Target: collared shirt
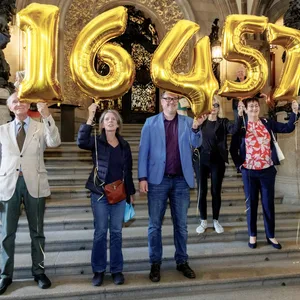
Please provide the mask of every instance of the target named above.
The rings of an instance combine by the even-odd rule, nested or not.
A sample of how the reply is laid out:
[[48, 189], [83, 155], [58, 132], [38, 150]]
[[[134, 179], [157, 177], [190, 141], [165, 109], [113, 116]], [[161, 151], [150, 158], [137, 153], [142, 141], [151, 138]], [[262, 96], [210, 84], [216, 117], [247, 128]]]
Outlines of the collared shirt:
[[179, 175], [179, 176], [183, 174], [181, 164], [179, 147], [178, 138], [178, 116], [177, 113], [173, 120], [167, 120], [164, 115], [164, 123], [166, 138], [166, 157], [165, 174]]
[[[21, 121], [20, 121], [16, 118], [14, 119], [15, 129], [15, 136], [17, 136], [17, 134], [21, 126]], [[24, 123], [24, 129], [26, 134], [27, 134], [29, 126], [30, 119], [28, 115], [27, 117], [24, 121], [25, 125]]]

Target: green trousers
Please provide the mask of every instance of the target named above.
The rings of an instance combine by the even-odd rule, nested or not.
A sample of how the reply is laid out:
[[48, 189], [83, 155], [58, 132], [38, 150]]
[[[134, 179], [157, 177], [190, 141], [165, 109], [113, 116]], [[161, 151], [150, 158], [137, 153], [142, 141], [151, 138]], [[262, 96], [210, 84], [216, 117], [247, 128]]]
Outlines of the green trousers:
[[43, 227], [45, 204], [45, 198], [34, 198], [29, 194], [23, 176], [19, 176], [14, 194], [8, 201], [1, 201], [2, 231], [2, 239], [1, 244], [2, 248], [1, 259], [2, 257], [1, 268], [1, 278], [12, 278], [13, 276], [14, 263], [15, 241], [16, 234], [22, 200], [24, 204], [28, 222], [30, 232], [31, 242], [32, 271], [32, 275], [44, 274], [44, 251], [45, 239]]

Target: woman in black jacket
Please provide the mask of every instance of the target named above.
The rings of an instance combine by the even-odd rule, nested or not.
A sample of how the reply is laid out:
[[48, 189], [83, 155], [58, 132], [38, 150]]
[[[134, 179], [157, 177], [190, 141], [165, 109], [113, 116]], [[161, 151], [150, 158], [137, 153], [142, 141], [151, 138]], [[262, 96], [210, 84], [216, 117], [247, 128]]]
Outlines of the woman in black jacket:
[[[195, 231], [199, 234], [204, 233], [207, 228], [207, 184], [209, 173], [211, 174], [211, 188], [212, 200], [213, 222], [213, 226], [216, 232], [221, 233], [225, 231], [218, 221], [221, 204], [221, 188], [225, 170], [225, 163], [228, 163], [227, 136], [228, 133], [233, 134], [238, 131], [242, 123], [242, 118], [240, 117], [236, 120], [234, 124], [230, 122], [227, 118], [219, 118], [218, 116], [220, 109], [220, 104], [216, 97], [213, 103], [213, 108], [206, 121], [201, 126], [203, 142], [200, 148], [200, 185], [199, 206], [201, 223]], [[238, 112], [240, 116], [244, 113], [241, 108]]]
[[[107, 259], [107, 233], [109, 227], [110, 233], [110, 271], [115, 284], [124, 284], [123, 267], [122, 242], [122, 226], [124, 215], [126, 202], [133, 202], [133, 196], [135, 192], [132, 176], [132, 156], [130, 147], [127, 141], [122, 138], [119, 133], [122, 127], [122, 120], [118, 112], [114, 110], [107, 110], [103, 112], [100, 118], [99, 123], [101, 135], [96, 137], [91, 135], [93, 119], [98, 105], [94, 103], [89, 108], [89, 116], [86, 124], [82, 124], [79, 130], [77, 143], [80, 148], [87, 150], [91, 150], [93, 159], [94, 166], [85, 187], [91, 191], [91, 202], [94, 218], [94, 228], [95, 228], [91, 261], [94, 274], [92, 284], [99, 287], [102, 283], [106, 269]], [[105, 195], [103, 186], [118, 180], [124, 180], [126, 195], [127, 198], [115, 204], [109, 204]], [[97, 180], [94, 179], [97, 174]]]
[[260, 192], [261, 196], [261, 201], [263, 209], [263, 214], [267, 243], [272, 245], [276, 249], [281, 249], [281, 245], [275, 237], [275, 207], [274, 203], [276, 170], [275, 165], [279, 165], [279, 161], [275, 147], [273, 133], [291, 133], [295, 128], [295, 123], [297, 119], [298, 105], [297, 101], [292, 102], [291, 107], [293, 112], [290, 116], [288, 123], [281, 123], [274, 120], [270, 120], [263, 118], [259, 118], [260, 108], [259, 100], [255, 97], [244, 99], [247, 116], [247, 121], [237, 134], [237, 138], [233, 139], [230, 150], [233, 160], [238, 171], [242, 173], [246, 203], [247, 219], [249, 240], [248, 245], [251, 249], [257, 248], [257, 212]]

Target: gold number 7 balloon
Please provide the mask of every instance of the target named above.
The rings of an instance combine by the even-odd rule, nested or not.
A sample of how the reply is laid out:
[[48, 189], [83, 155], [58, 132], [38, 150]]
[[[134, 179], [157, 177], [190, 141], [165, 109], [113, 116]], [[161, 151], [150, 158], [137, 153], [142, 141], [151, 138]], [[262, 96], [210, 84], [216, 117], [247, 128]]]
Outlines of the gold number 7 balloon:
[[169, 31], [154, 53], [151, 63], [151, 75], [153, 83], [158, 87], [176, 93], [186, 96], [190, 102], [193, 113], [197, 117], [211, 110], [212, 104], [213, 96], [218, 89], [218, 83], [213, 73], [211, 61], [210, 42], [207, 36], [198, 41], [194, 48], [194, 52], [192, 66], [190, 70], [187, 74], [179, 74], [174, 71], [174, 64], [177, 58], [193, 35], [200, 29], [199, 25], [193, 22], [186, 20], [181, 20], [175, 24], [171, 31]]
[[59, 10], [58, 6], [33, 3], [22, 10], [17, 14], [17, 24], [23, 32], [24, 30], [26, 34], [27, 60], [25, 69], [26, 71], [25, 77], [20, 86], [18, 95], [21, 100], [31, 102], [56, 102], [62, 98], [61, 87], [57, 79], [57, 56], [58, 34]]
[[[127, 25], [127, 8], [120, 6], [103, 13], [92, 20], [84, 27], [77, 37], [72, 50], [70, 58], [70, 66], [73, 80], [75, 81], [83, 92], [98, 102], [101, 99], [115, 99], [127, 92], [132, 85], [135, 75], [135, 68], [134, 63], [129, 53], [119, 45], [115, 45], [107, 42], [112, 39], [124, 33]], [[95, 71], [94, 63], [97, 53], [104, 63], [108, 64], [110, 71], [105, 77], [100, 75]]]
[[286, 59], [281, 75], [279, 82], [279, 86], [275, 90], [273, 95], [273, 99], [277, 100], [289, 100], [291, 101], [296, 99], [300, 86], [300, 30], [295, 29], [283, 26], [273, 24], [269, 23], [267, 30], [267, 38], [270, 44], [274, 44], [282, 46], [286, 49]]

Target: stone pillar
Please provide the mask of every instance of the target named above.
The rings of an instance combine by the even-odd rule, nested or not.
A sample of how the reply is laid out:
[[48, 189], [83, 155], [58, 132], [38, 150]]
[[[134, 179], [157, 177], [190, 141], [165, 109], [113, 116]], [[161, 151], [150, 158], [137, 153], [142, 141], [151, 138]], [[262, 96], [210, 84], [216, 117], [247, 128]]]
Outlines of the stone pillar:
[[11, 120], [11, 118], [9, 112], [9, 111], [6, 105], [6, 101], [9, 96], [10, 95], [8, 90], [6, 89], [0, 88], [0, 125], [4, 124]]
[[74, 142], [75, 138], [75, 109], [76, 107], [72, 105], [67, 105], [61, 104], [61, 141], [64, 142]]
[[[283, 195], [283, 203], [294, 204], [300, 204], [300, 139], [300, 127], [297, 122], [295, 131], [289, 134], [277, 134], [277, 139], [280, 146], [285, 156], [285, 158], [277, 169], [278, 171], [276, 179], [275, 189], [276, 195]], [[284, 111], [277, 114], [277, 120], [280, 122], [286, 122], [284, 119], [287, 115]]]

